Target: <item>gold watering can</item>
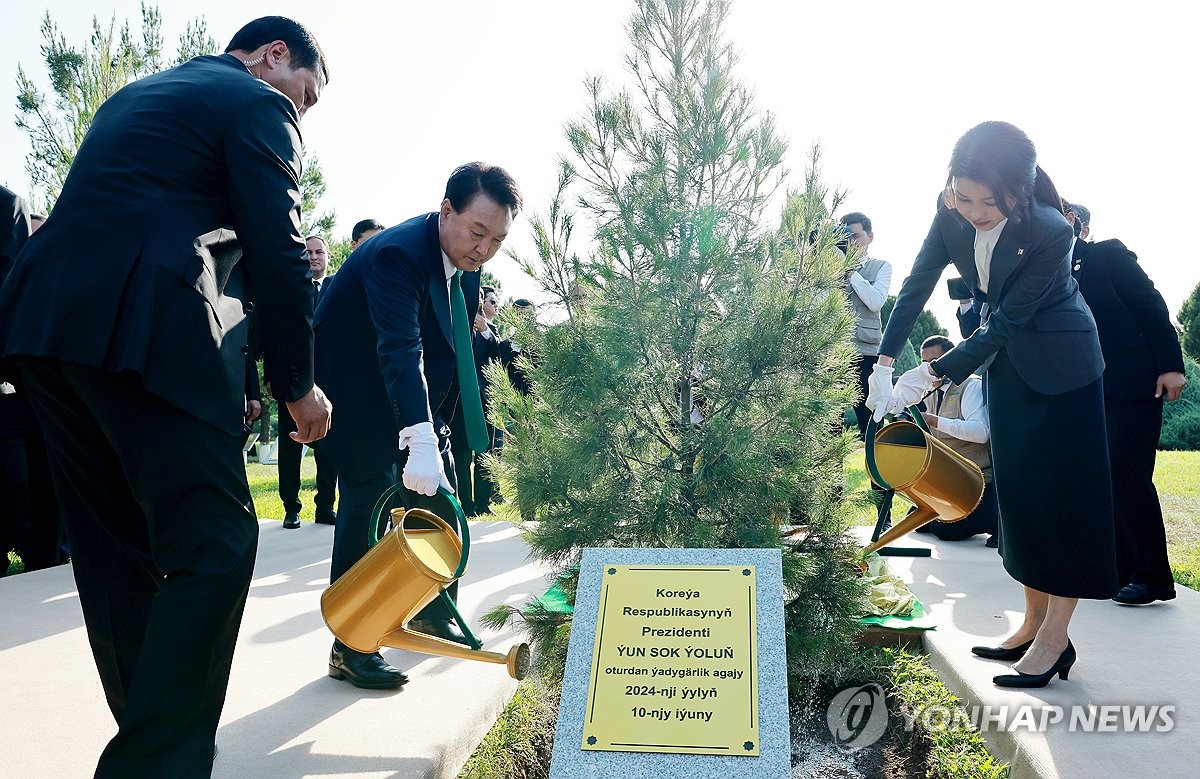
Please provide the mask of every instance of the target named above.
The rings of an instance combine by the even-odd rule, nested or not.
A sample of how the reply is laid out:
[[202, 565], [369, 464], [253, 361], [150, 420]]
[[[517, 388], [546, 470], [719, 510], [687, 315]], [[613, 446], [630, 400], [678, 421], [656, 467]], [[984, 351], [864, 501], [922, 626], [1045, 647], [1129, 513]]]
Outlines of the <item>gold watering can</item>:
[[[941, 442], [921, 425], [906, 421], [894, 421], [875, 430], [876, 425], [873, 419], [868, 426], [866, 460], [869, 473], [878, 486], [900, 492], [915, 505], [915, 509], [863, 550], [865, 555], [871, 553], [935, 519], [951, 523], [965, 518], [978, 506], [984, 491], [984, 478], [979, 466]], [[921, 419], [920, 412], [911, 408], [914, 419]]]
[[[358, 652], [371, 653], [384, 646], [423, 653], [506, 665], [511, 677], [523, 680], [531, 660], [527, 643], [516, 644], [505, 654], [481, 650], [482, 645], [468, 626], [445, 589], [465, 573], [470, 543], [467, 521], [456, 498], [448, 490], [438, 490], [454, 512], [462, 538], [440, 516], [422, 508], [391, 510], [392, 530], [375, 539], [383, 509], [402, 485], [398, 484], [385, 491], [374, 508], [369, 531], [371, 546], [366, 554], [321, 594], [321, 612], [328, 627], [343, 644]], [[438, 597], [459, 625], [470, 646], [420, 633], [404, 627], [414, 615]]]

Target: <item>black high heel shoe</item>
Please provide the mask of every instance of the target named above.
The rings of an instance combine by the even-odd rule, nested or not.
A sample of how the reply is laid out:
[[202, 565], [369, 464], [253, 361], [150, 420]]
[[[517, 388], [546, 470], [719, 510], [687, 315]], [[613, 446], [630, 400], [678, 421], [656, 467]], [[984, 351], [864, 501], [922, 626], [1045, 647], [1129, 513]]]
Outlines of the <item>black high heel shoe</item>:
[[1041, 688], [1046, 686], [1056, 673], [1063, 680], [1067, 680], [1069, 672], [1078, 657], [1072, 643], [1068, 640], [1068, 646], [1053, 665], [1045, 672], [1041, 674], [1027, 674], [1019, 672], [1009, 675], [999, 675], [993, 678], [994, 684], [1001, 687], [1020, 688]]
[[972, 653], [982, 658], [995, 660], [1012, 661], [1018, 661], [1032, 645], [1033, 639], [1022, 644], [1012, 648], [980, 646], [976, 646], [971, 649]]

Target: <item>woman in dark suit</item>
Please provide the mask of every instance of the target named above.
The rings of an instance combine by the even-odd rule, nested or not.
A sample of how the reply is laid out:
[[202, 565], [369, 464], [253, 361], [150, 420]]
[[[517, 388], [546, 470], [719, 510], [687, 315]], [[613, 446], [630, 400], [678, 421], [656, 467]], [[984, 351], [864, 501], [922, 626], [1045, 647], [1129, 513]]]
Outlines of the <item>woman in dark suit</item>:
[[[1104, 367], [1094, 319], [1081, 297], [1070, 266], [1073, 235], [1052, 182], [1036, 164], [1034, 145], [1020, 129], [1003, 122], [986, 122], [969, 130], [954, 147], [944, 199], [909, 276], [905, 279], [881, 344], [880, 357], [872, 388], [877, 416], [898, 410], [943, 376], [959, 384], [975, 371], [984, 368], [991, 424], [995, 487], [1000, 508], [1001, 550], [1006, 570], [1025, 587], [1026, 612], [1022, 625], [998, 647], [974, 647], [975, 654], [990, 659], [1015, 660], [1015, 673], [994, 677], [999, 686], [1042, 687], [1057, 673], [1064, 680], [1077, 657], [1067, 630], [1079, 598], [1108, 599], [1117, 592], [1114, 533], [1101, 375]], [[942, 357], [906, 373], [891, 391], [891, 366], [943, 271], [952, 262], [983, 305], [981, 327]]]

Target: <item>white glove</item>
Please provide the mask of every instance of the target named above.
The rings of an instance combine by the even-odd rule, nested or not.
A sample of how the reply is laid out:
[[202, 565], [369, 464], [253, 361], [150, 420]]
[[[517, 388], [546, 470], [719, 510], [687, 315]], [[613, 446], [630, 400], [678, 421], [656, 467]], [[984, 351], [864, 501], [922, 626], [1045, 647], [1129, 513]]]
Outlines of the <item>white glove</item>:
[[401, 430], [399, 436], [399, 449], [409, 449], [408, 458], [403, 470], [402, 480], [405, 487], [413, 491], [426, 496], [436, 495], [439, 485], [451, 491], [451, 486], [444, 471], [441, 457], [438, 447], [438, 439], [431, 422], [421, 422]]
[[903, 374], [896, 383], [887, 406], [887, 413], [895, 414], [907, 407], [920, 401], [925, 394], [939, 381], [940, 377], [934, 374], [928, 362], [923, 362], [918, 367], [911, 369]]
[[873, 367], [872, 372], [868, 379], [868, 392], [865, 402], [866, 407], [875, 412], [874, 418], [876, 422], [880, 421], [886, 412], [888, 404], [892, 391], [893, 366], [882, 366], [877, 363]]

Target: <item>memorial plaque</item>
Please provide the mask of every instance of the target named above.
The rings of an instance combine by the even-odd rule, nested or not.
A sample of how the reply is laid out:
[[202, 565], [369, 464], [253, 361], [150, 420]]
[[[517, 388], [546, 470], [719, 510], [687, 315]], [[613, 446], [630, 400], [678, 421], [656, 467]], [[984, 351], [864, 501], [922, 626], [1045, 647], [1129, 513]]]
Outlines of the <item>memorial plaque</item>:
[[777, 549], [588, 549], [582, 559], [550, 774], [552, 779], [610, 776], [703, 779], [779, 777], [790, 773], [791, 748], [787, 696], [781, 552]]
[[582, 749], [755, 756], [759, 754], [755, 618], [755, 566], [728, 566], [616, 565], [604, 564]]

